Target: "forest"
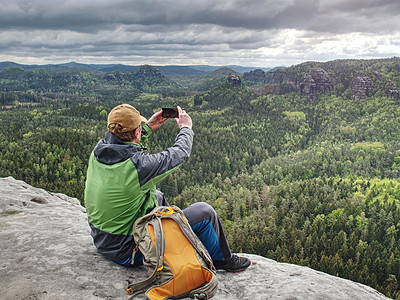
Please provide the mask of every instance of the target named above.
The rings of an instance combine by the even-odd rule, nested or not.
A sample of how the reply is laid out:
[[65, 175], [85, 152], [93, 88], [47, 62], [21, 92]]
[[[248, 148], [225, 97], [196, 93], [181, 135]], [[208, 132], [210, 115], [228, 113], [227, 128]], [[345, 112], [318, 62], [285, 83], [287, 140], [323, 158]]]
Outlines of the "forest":
[[[368, 285], [395, 299], [400, 299], [400, 105], [396, 92], [400, 89], [400, 58], [378, 60], [350, 60], [304, 64], [268, 72], [259, 79], [231, 72], [243, 81], [238, 85], [232, 85], [228, 78], [226, 69], [211, 75], [198, 74], [200, 85], [194, 88], [195, 77], [183, 74], [178, 83], [150, 65], [133, 71], [93, 72], [57, 72], [25, 70], [19, 67], [11, 67], [0, 71], [0, 177], [10, 176], [50, 191], [63, 193], [83, 200], [87, 161], [94, 146], [105, 135], [107, 114], [117, 104], [128, 103], [136, 107], [147, 118], [162, 108], [180, 105], [191, 115], [195, 134], [194, 146], [189, 160], [159, 184], [168, 201], [183, 208], [194, 202], [205, 201], [214, 207], [221, 218], [233, 251], [258, 254], [278, 261], [298, 264]], [[178, 130], [174, 120], [168, 120], [161, 128], [152, 133], [146, 144], [149, 152], [158, 152], [172, 145]], [[315, 68], [326, 70], [322, 89], [317, 77], [313, 78], [313, 92], [304, 92], [305, 82], [309, 84]], [[370, 79], [367, 87], [359, 85], [360, 76]]]

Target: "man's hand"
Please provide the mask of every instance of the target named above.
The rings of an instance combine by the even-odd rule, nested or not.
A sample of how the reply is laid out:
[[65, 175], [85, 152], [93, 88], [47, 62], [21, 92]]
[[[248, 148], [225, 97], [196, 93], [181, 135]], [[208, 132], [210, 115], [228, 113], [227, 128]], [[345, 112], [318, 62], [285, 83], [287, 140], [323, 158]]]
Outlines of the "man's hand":
[[186, 127], [192, 128], [192, 120], [190, 116], [185, 112], [187, 111], [182, 110], [180, 106], [176, 107], [178, 108], [179, 117], [175, 119], [179, 127], [179, 128]]
[[168, 118], [166, 118], [162, 117], [162, 111], [159, 111], [152, 115], [148, 121], [147, 124], [150, 128], [152, 131], [159, 128]]

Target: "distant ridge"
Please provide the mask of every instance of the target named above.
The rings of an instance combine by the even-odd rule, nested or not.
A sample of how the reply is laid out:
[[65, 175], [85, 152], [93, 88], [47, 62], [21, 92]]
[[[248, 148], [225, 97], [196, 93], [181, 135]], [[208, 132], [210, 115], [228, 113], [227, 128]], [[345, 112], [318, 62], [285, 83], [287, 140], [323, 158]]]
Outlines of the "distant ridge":
[[5, 61], [7, 62], [0, 62], [0, 71], [6, 68], [13, 67], [20, 67], [26, 70], [30, 70], [38, 68], [46, 67], [50, 65], [26, 65], [20, 64], [13, 62]]
[[[117, 64], [85, 64], [76, 62], [72, 62], [57, 64], [33, 65], [18, 64], [18, 63], [7, 61], [5, 62], [0, 62], [0, 71], [6, 68], [18, 66], [26, 70], [44, 70], [48, 72], [54, 71], [59, 73], [60, 68], [66, 72], [83, 71], [81, 70], [88, 71], [112, 72], [118, 70], [125, 72], [135, 72], [139, 67], [139, 65], [135, 66], [131, 65]], [[251, 70], [260, 69], [266, 71], [271, 70], [268, 68], [251, 67], [234, 65], [223, 66], [201, 65], [166, 65], [164, 66], [153, 66], [161, 71], [167, 76], [183, 75], [188, 76], [198, 76], [205, 75], [222, 68], [228, 68], [238, 73], [242, 74]]]
[[197, 70], [203, 71], [209, 73], [217, 70], [223, 68], [227, 68], [231, 69], [236, 72], [242, 74], [249, 71], [257, 69], [261, 69], [265, 71], [267, 71], [271, 70], [271, 68], [259, 67], [247, 67], [235, 65], [214, 66], [207, 65], [191, 65], [190, 67]]

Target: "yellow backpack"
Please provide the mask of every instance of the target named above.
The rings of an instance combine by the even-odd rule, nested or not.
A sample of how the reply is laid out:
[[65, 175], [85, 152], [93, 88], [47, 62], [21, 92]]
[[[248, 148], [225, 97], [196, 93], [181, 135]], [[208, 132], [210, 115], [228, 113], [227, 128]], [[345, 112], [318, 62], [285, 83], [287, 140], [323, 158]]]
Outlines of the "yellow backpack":
[[133, 234], [136, 245], [133, 255], [139, 250], [144, 256], [144, 264], [150, 266], [154, 269], [150, 277], [140, 282], [133, 283], [129, 284], [126, 292], [133, 297], [137, 295], [145, 292], [146, 298], [151, 300], [166, 299], [192, 298], [199, 299], [208, 299], [214, 296], [217, 290], [218, 284], [215, 271], [212, 260], [207, 250], [192, 230], [190, 225], [183, 213], [179, 208], [174, 206], [170, 207], [158, 206], [151, 212], [135, 221], [133, 228]]

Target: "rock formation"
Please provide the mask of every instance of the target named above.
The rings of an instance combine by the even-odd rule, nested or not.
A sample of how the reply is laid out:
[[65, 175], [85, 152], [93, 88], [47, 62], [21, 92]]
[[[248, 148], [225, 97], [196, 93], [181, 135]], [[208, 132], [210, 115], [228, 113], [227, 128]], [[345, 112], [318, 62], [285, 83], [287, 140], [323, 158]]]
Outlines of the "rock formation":
[[356, 99], [360, 99], [365, 98], [371, 96], [374, 90], [374, 82], [369, 77], [365, 76], [357, 76], [353, 82], [351, 88], [353, 96]]
[[400, 100], [400, 90], [388, 90], [387, 92], [387, 96], [391, 98], [393, 98], [397, 100]]
[[313, 98], [317, 93], [317, 86], [312, 76], [308, 75], [306, 76], [305, 76], [303, 81], [300, 85], [300, 93], [302, 96], [306, 96], [309, 98]]
[[145, 79], [149, 77], [153, 77], [160, 78], [164, 79], [165, 77], [162, 72], [158, 69], [152, 66], [148, 65], [143, 65], [138, 68], [138, 70], [133, 73], [135, 77], [136, 78], [141, 79]]
[[[286, 69], [282, 70], [280, 69], [276, 71], [272, 72], [266, 73], [264, 84], [276, 84], [281, 85], [280, 91], [283, 93], [294, 91], [298, 91], [303, 96], [305, 96], [310, 99], [315, 100], [319, 94], [327, 93], [333, 90], [333, 85], [327, 72], [323, 69], [318, 67], [313, 67], [309, 72], [302, 76], [298, 73], [292, 73], [287, 71]], [[281, 88], [285, 84], [292, 87], [292, 90], [287, 87]]]
[[[146, 268], [125, 268], [111, 262], [99, 255], [93, 245], [84, 208], [79, 205], [79, 201], [61, 194], [50, 193], [42, 189], [32, 187], [24, 182], [9, 177], [0, 179], [0, 277], [1, 299], [32, 299], [129, 299], [124, 290], [127, 281], [143, 279], [146, 275]], [[306, 267], [282, 263], [254, 255], [244, 254], [252, 260], [252, 266], [244, 272], [237, 274], [218, 272], [219, 288], [214, 300], [235, 299], [389, 299], [370, 287], [323, 273]]]
[[310, 75], [306, 75], [302, 83], [300, 83], [300, 92], [302, 96], [306, 96], [307, 98], [315, 100], [318, 94], [328, 93], [333, 89], [333, 85], [329, 79], [327, 72], [321, 68], [313, 68], [310, 73]]
[[265, 78], [266, 74], [266, 72], [261, 69], [254, 69], [256, 70], [252, 70], [243, 74], [243, 79], [245, 80], [259, 82], [263, 82]]
[[104, 77], [107, 81], [121, 81], [125, 79], [125, 73], [119, 70], [116, 71], [108, 73], [105, 74]]
[[296, 77], [296, 73], [290, 73], [285, 69], [278, 69], [277, 71], [271, 72], [266, 73], [265, 79], [264, 80], [264, 84], [278, 84], [287, 83], [295, 87], [299, 86], [299, 83]]
[[330, 79], [328, 74], [324, 69], [315, 67], [311, 71], [311, 76], [314, 80], [317, 86], [317, 91], [321, 93], [325, 93], [329, 92], [333, 89], [333, 85]]
[[241, 85], [241, 81], [240, 77], [234, 74], [230, 74], [228, 77], [228, 81], [230, 85], [234, 87], [239, 86]]

